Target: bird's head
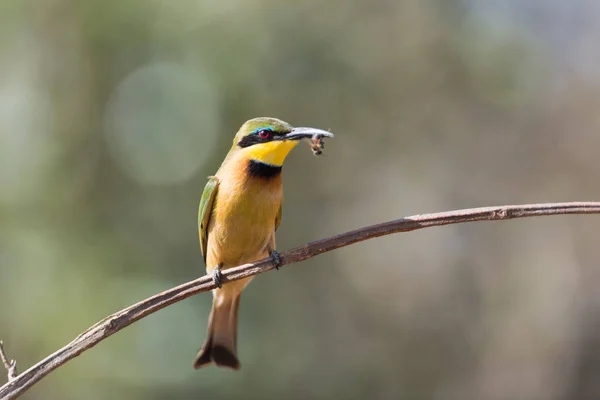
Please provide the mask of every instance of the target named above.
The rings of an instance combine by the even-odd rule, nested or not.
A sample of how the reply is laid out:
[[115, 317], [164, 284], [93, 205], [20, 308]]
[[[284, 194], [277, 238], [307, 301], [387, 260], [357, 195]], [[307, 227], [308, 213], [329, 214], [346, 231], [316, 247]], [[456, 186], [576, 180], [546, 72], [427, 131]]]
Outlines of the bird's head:
[[275, 166], [282, 166], [286, 157], [293, 148], [298, 144], [301, 139], [309, 139], [318, 134], [324, 137], [333, 137], [332, 133], [320, 129], [305, 127], [293, 127], [288, 123], [275, 118], [262, 117], [249, 120], [243, 124], [237, 133], [233, 142], [233, 146], [235, 150], [243, 153], [248, 159]]

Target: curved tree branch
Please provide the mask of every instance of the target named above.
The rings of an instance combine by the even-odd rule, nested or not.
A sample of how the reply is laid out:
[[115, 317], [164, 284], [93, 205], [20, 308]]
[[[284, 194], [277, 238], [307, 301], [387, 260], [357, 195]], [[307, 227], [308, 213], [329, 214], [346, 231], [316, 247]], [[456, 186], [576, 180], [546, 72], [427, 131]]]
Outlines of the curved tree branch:
[[[395, 233], [411, 231], [429, 227], [476, 221], [494, 221], [528, 217], [568, 214], [600, 214], [600, 202], [572, 202], [501, 206], [467, 209], [431, 214], [417, 215], [366, 227], [309, 243], [281, 253], [281, 266], [289, 265], [341, 247], [378, 237]], [[126, 308], [107, 317], [86, 330], [65, 346], [20, 374], [0, 388], [0, 400], [13, 399], [22, 394], [34, 384], [54, 370], [113, 334], [148, 315], [191, 296], [215, 288], [211, 277], [207, 275], [162, 292]], [[223, 271], [224, 282], [236, 280], [268, 271], [274, 268], [271, 259], [263, 259], [252, 263], [246, 264]]]

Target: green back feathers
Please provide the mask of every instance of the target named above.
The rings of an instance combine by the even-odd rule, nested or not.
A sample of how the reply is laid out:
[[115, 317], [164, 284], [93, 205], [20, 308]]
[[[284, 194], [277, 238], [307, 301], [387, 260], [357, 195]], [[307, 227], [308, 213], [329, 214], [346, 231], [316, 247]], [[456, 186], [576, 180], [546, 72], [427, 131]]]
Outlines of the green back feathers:
[[210, 177], [203, 191], [199, 206], [198, 219], [199, 236], [202, 254], [205, 262], [206, 262], [206, 253], [208, 238], [208, 226], [210, 219], [219, 183], [217, 177]]

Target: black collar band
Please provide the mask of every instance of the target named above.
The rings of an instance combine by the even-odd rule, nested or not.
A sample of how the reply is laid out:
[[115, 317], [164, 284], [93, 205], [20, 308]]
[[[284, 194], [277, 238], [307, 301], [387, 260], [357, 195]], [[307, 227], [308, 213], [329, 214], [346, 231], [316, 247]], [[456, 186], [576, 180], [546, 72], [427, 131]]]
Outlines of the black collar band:
[[264, 163], [259, 161], [253, 160], [249, 160], [247, 167], [247, 171], [249, 176], [258, 178], [269, 179], [273, 178], [280, 175], [282, 170], [282, 166], [276, 166]]

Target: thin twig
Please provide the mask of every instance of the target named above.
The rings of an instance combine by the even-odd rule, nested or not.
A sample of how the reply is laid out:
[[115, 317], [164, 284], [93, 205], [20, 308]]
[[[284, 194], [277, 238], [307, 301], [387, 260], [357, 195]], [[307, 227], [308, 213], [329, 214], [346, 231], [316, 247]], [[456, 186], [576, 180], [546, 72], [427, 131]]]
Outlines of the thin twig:
[[3, 364], [7, 371], [7, 375], [8, 379], [9, 382], [15, 379], [18, 374], [17, 369], [16, 360], [12, 359], [9, 361], [4, 349], [3, 343], [0, 339], [0, 357]]
[[[600, 202], [575, 202], [571, 203], [553, 203], [486, 207], [412, 216], [362, 228], [297, 247], [280, 254], [281, 266], [293, 264], [332, 250], [374, 238], [395, 233], [411, 231], [429, 227], [477, 221], [494, 221], [528, 217], [568, 214], [600, 214]], [[107, 317], [86, 330], [65, 346], [28, 369], [0, 388], [0, 400], [13, 399], [22, 394], [34, 384], [55, 369], [122, 329], [148, 315], [191, 296], [215, 288], [212, 277], [206, 275], [199, 278], [162, 292]], [[271, 259], [268, 258], [222, 271], [224, 282], [237, 280], [274, 269]]]

